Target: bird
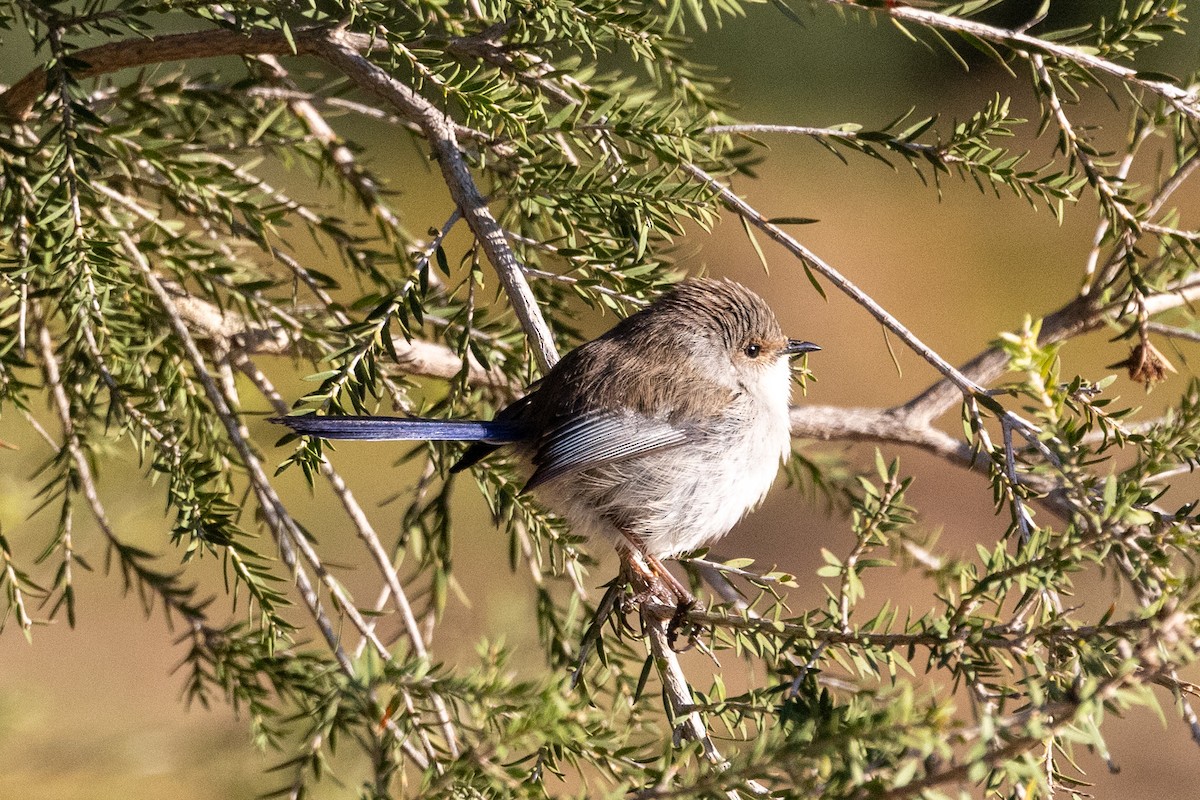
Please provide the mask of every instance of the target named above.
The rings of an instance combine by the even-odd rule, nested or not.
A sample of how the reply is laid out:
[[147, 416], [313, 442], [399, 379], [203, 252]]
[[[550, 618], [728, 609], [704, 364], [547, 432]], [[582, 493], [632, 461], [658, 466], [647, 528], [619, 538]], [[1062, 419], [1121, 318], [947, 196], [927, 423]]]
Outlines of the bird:
[[718, 541], [765, 498], [780, 468], [790, 455], [791, 358], [822, 349], [812, 342], [787, 338], [767, 301], [746, 287], [729, 279], [688, 278], [598, 337], [570, 351], [517, 399], [488, 420], [455, 420], [366, 416], [294, 415], [272, 419], [301, 435], [327, 439], [471, 441], [450, 472], [461, 472], [501, 449], [511, 450], [527, 467], [529, 477], [522, 491], [531, 492], [579, 532], [612, 540], [622, 558], [623, 569], [640, 578], [651, 597], [666, 594], [681, 610], [696, 605], [693, 596], [661, 562]]

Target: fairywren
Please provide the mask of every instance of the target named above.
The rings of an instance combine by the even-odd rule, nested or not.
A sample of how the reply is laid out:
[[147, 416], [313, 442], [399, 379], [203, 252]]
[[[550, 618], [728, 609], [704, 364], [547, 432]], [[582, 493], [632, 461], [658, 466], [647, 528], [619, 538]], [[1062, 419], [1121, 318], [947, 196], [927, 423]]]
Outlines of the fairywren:
[[533, 468], [525, 490], [531, 490], [582, 533], [603, 535], [615, 542], [626, 564], [647, 579], [659, 578], [682, 605], [692, 598], [659, 561], [717, 541], [764, 498], [790, 449], [788, 410], [791, 384], [789, 357], [821, 349], [810, 342], [786, 338], [766, 301], [745, 287], [729, 280], [689, 279], [599, 337], [568, 353], [520, 399], [500, 411], [492, 421], [459, 421], [409, 418], [292, 416], [275, 420], [301, 434], [333, 439], [474, 441], [451, 471], [462, 471], [501, 447], [508, 446]]

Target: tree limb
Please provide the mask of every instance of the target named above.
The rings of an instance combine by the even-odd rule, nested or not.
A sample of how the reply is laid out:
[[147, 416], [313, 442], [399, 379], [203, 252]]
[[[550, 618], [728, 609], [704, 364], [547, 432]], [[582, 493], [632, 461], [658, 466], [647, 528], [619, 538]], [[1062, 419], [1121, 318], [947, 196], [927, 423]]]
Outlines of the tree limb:
[[[951, 31], [969, 37], [975, 37], [1017, 52], [1069, 62], [1089, 70], [1116, 78], [1128, 85], [1143, 89], [1166, 100], [1180, 113], [1194, 120], [1200, 120], [1199, 96], [1195, 89], [1185, 89], [1170, 83], [1144, 76], [1132, 67], [1126, 67], [1078, 48], [1029, 35], [1023, 31], [1000, 28], [960, 17], [948, 15], [900, 3], [888, 2], [885, 7], [877, 7], [870, 10], [889, 16], [895, 20], [912, 22], [926, 27]], [[824, 0], [831, 5], [863, 11], [863, 6], [854, 0]]]
[[530, 340], [535, 356], [544, 372], [559, 359], [552, 335], [501, 227], [478, 189], [458, 143], [453, 122], [449, 116], [405, 84], [394, 78], [358, 53], [352, 43], [342, 40], [343, 31], [331, 31], [329, 38], [315, 39], [312, 51], [338, 68], [359, 86], [379, 96], [420, 126], [435, 155], [450, 193], [496, 272], [518, 319]]

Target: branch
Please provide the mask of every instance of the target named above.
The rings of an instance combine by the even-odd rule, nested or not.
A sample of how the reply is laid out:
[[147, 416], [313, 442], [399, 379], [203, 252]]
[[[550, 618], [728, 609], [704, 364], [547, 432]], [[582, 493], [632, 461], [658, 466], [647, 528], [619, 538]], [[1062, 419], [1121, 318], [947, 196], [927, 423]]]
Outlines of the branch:
[[897, 137], [879, 139], [876, 135], [866, 139], [860, 131], [834, 127], [819, 127], [777, 124], [739, 123], [709, 126], [705, 130], [705, 134], [718, 135], [784, 134], [810, 137], [819, 141], [836, 140], [866, 148], [877, 144], [911, 158], [920, 157], [928, 161], [944, 165], [955, 165], [967, 168], [976, 166], [977, 162], [954, 153], [945, 145], [926, 144]]
[[[673, 724], [677, 724], [676, 733], [699, 743], [706, 759], [719, 770], [728, 769], [728, 763], [721, 755], [708, 732], [699, 712], [695, 708], [692, 696], [676, 652], [670, 646], [667, 633], [668, 622], [676, 611], [672, 608], [661, 614], [642, 614], [652, 656], [656, 661], [664, 693], [668, 699]], [[747, 787], [756, 794], [765, 794], [767, 790], [752, 780]], [[731, 800], [739, 800], [740, 794], [735, 790], [730, 790], [725, 793]], [[654, 605], [653, 609], [657, 610], [664, 607]]]
[[[1107, 215], [1102, 215], [1093, 236], [1092, 247], [1085, 262], [1083, 282], [1079, 294], [1086, 295], [1091, 293], [1100, 256], [1105, 239], [1111, 226], [1111, 218]], [[1151, 125], [1144, 125], [1137, 131], [1126, 153], [1114, 172], [1114, 180], [1122, 184], [1126, 181], [1136, 155], [1142, 143], [1155, 132]], [[1146, 220], [1158, 213], [1154, 203], [1163, 203], [1175, 187], [1169, 185], [1175, 181], [1181, 182], [1190, 170], [1185, 163], [1158, 193], [1144, 214]], [[1119, 256], [1130, 243], [1127, 238], [1110, 254], [1106, 267], [1119, 261]]]
[[[385, 100], [418, 126], [433, 148], [450, 193], [498, 275], [520, 323], [531, 340], [535, 356], [544, 372], [559, 358], [551, 334], [504, 233], [476, 185], [458, 143], [459, 124], [411, 88], [359, 55], [377, 45], [384, 48], [386, 43], [371, 36], [353, 33], [339, 28], [312, 27], [293, 30], [291, 40], [281, 31], [249, 33], [219, 30], [179, 34], [102, 45], [72, 53], [73, 58], [90, 64], [74, 74], [78, 77], [91, 77], [133, 66], [222, 55], [317, 55], [345, 73], [354, 82]], [[46, 86], [47, 69], [37, 68], [0, 95], [0, 112], [14, 119], [23, 119]]]
[[450, 117], [408, 86], [394, 78], [359, 54], [350, 41], [343, 41], [343, 31], [329, 31], [329, 38], [314, 41], [313, 51], [345, 74], [362, 88], [372, 92], [391, 104], [407, 118], [418, 124], [432, 147], [450, 193], [496, 272], [518, 319], [530, 339], [536, 359], [544, 372], [559, 359], [552, 335], [501, 227], [477, 187], [457, 141], [454, 124]]
[[[320, 462], [320, 470], [339, 499], [354, 528], [375, 561], [402, 621], [414, 654], [423, 661], [430, 662], [430, 656], [410, 602], [391, 559], [369, 519], [343, 478], [326, 458]], [[231, 362], [246, 376], [272, 405], [279, 416], [286, 416], [292, 409], [278, 393], [265, 374], [242, 352], [233, 352], [230, 357]], [[440, 695], [435, 692], [430, 697], [451, 757], [457, 758], [460, 754], [457, 737], [446, 706]], [[417, 712], [410, 693], [405, 689], [401, 689], [407, 709], [415, 717]], [[368, 623], [373, 632], [374, 621]], [[390, 658], [390, 653], [385, 652], [385, 658]]]
[[[256, 55], [289, 55], [307, 52], [309, 43], [317, 34], [323, 34], [324, 28], [305, 28], [294, 31], [295, 50], [283, 31], [256, 31], [251, 33], [217, 29], [144, 38], [134, 38], [88, 48], [72, 53], [73, 61], [86, 62], [87, 66], [73, 71], [76, 78], [88, 78], [128, 68], [168, 62], [227, 56]], [[27, 74], [0, 95], [0, 114], [14, 120], [22, 120], [28, 115], [37, 99], [47, 88], [48, 68], [38, 67]], [[362, 50], [383, 43], [371, 36], [346, 33], [346, 39]]]
[[931, 770], [922, 777], [882, 792], [865, 788], [852, 796], [854, 800], [898, 800], [916, 795], [925, 796], [926, 791], [935, 787], [965, 782], [981, 764], [991, 767], [1026, 753], [1041, 743], [1055, 739], [1062, 731], [1077, 723], [1080, 713], [1092, 706], [1098, 713], [1124, 689], [1149, 682], [1154, 682], [1174, 671], [1169, 661], [1164, 663], [1160, 649], [1169, 645], [1182, 646], [1194, 654], [1200, 645], [1196, 640], [1175, 644], [1187, 628], [1186, 615], [1163, 613], [1154, 619], [1161, 626], [1150, 630], [1135, 652], [1130, 653], [1129, 663], [1152, 665], [1150, 669], [1128, 669], [1120, 671], [1097, 683], [1088, 692], [1070, 700], [1048, 703], [1030, 708], [1007, 720], [989, 722], [988, 727], [998, 726], [1005, 728], [1024, 726], [1027, 731], [1016, 735], [1002, 747], [990, 749], [980, 758], [959, 764]]
[[[164, 279], [164, 285], [174, 298], [177, 311], [205, 338], [223, 343], [225, 347], [248, 354], [282, 355], [300, 353], [304, 341], [300, 335], [301, 323], [276, 311], [280, 323], [259, 323], [229, 313], [212, 302], [192, 295], [176, 283]], [[392, 349], [396, 356], [396, 365], [407, 374], [446, 379], [458, 378], [463, 365], [461, 356], [446, 346], [423, 340], [392, 337]], [[351, 325], [351, 320], [312, 278], [308, 270], [278, 248], [272, 248], [272, 254], [310, 288], [321, 304], [321, 308], [343, 326]], [[468, 380], [475, 385], [495, 387], [510, 392], [515, 390], [511, 380], [499, 367], [485, 368], [472, 353], [467, 353]], [[93, 182], [92, 187], [168, 235], [175, 235], [152, 211], [141, 206], [132, 199], [99, 182]]]
[[[208, 400], [238, 453], [247, 472], [262, 515], [273, 537], [281, 558], [295, 582], [302, 599], [342, 672], [352, 680], [357, 680], [357, 672], [342, 646], [340, 637], [321, 602], [319, 595], [297, 557], [298, 550], [322, 580], [342, 611], [362, 634], [371, 638], [384, 659], [390, 658], [390, 654], [365, 623], [353, 603], [327, 572], [307, 538], [293, 519], [271, 485], [259, 459], [251, 447], [244, 427], [221, 388], [207, 369], [205, 360], [181, 315], [174, 310], [174, 299], [152, 270], [145, 256], [126, 232], [117, 234], [121, 246], [166, 314], [173, 332], [184, 349]], [[388, 729], [393, 733], [408, 756], [424, 770], [435, 762], [436, 754], [429, 746], [424, 752], [418, 749], [399, 730], [394, 721], [388, 720]], [[110, 213], [102, 211], [106, 223], [116, 229], [120, 226]], [[369, 693], [374, 701], [375, 693], [372, 689]]]
[[[80, 50], [71, 54], [73, 60], [88, 64], [72, 73], [77, 78], [91, 78], [129, 68], [169, 62], [228, 56], [279, 56], [312, 55], [314, 41], [327, 35], [330, 26], [311, 26], [294, 29], [291, 41], [280, 31], [256, 31], [252, 33], [219, 29], [129, 39]], [[0, 94], [0, 117], [19, 122], [25, 119], [48, 84], [49, 70], [45, 67], [37, 67]], [[389, 49], [385, 39], [342, 30], [342, 38], [358, 51], [369, 52], [374, 49]], [[472, 53], [472, 36], [443, 42], [448, 52], [465, 55]], [[258, 87], [248, 90], [252, 94], [282, 95], [287, 99], [308, 99], [312, 95], [286, 90], [273, 90]], [[454, 122], [458, 136], [480, 141], [490, 141], [491, 137]], [[339, 98], [319, 98], [324, 102], [351, 108], [359, 113], [379, 115], [377, 110], [355, 106]]]
[[[297, 353], [303, 341], [295, 332], [285, 330], [282, 326], [256, 324], [250, 320], [227, 313], [209, 301], [189, 294], [176, 284], [164, 283], [178, 312], [198, 333], [211, 340], [225, 342], [233, 349], [249, 355], [280, 355]], [[396, 365], [407, 374], [450, 380], [462, 372], [462, 358], [445, 345], [418, 339], [408, 340], [396, 335], [391, 339], [397, 358]], [[485, 369], [474, 357], [470, 357], [468, 379], [476, 385], [510, 388], [511, 380], [498, 368]]]
[[860, 408], [831, 406], [801, 405], [792, 407], [790, 411], [791, 435], [797, 438], [830, 441], [838, 440], [884, 442], [914, 446], [953, 461], [966, 464], [973, 463], [969, 444], [920, 421], [905, 411], [906, 406], [891, 408]]
[[[352, 187], [363, 206], [395, 234], [402, 233], [402, 226], [398, 217], [392, 209], [383, 202], [382, 194], [376, 182], [360, 167], [351, 149], [341, 142], [334, 130], [316, 108], [312, 96], [294, 96], [297, 89], [280, 63], [274, 56], [264, 55], [258, 59], [267, 69], [275, 81], [283, 85], [284, 89], [293, 92], [293, 96], [285, 97], [288, 107], [322, 146], [346, 183]], [[430, 270], [431, 277], [437, 274]]]
[[770, 222], [766, 218], [713, 176], [693, 164], [683, 163], [681, 169], [707, 185], [721, 200], [725, 206], [762, 231], [797, 257], [805, 266], [818, 272], [890, 330], [942, 374], [964, 394], [979, 394], [984, 391], [977, 383], [956, 369], [910, 331], [882, 306], [848, 279], [789, 234]]
[[[118, 556], [126, 573], [127, 588], [130, 569], [141, 585], [148, 587], [161, 599], [164, 609], [178, 613], [187, 623], [193, 637], [203, 638], [216, 632], [209, 624], [203, 609], [205, 604], [191, 601], [194, 590], [179, 583], [176, 575], [154, 572], [141, 563], [139, 558], [140, 552], [122, 542], [115, 533], [100, 498], [92, 469], [74, 424], [70, 402], [62, 380], [61, 371], [51, 335], [45, 323], [39, 320], [37, 327], [37, 338], [45, 376], [54, 409], [63, 433], [64, 444], [59, 449], [65, 449], [73, 462], [78, 476], [79, 487], [101, 532]], [[151, 609], [147, 600], [142, 596], [147, 612]], [[51, 440], [51, 447], [59, 447]]]
[[1084, 141], [1067, 115], [1054, 84], [1054, 80], [1041, 55], [1034, 54], [1029, 57], [1036, 80], [1041, 89], [1045, 101], [1049, 106], [1050, 113], [1059, 128], [1059, 148], [1068, 159], [1079, 163], [1088, 181], [1096, 191], [1102, 208], [1121, 222], [1126, 231], [1137, 232], [1139, 221], [1108, 177], [1104, 175], [1094, 159], [1094, 148]]
[[[1184, 89], [1170, 83], [1141, 76], [1138, 70], [1120, 65], [1077, 48], [1028, 35], [1022, 31], [1001, 28], [970, 20], [897, 3], [888, 2], [885, 8], [870, 9], [889, 16], [894, 20], [907, 21], [927, 27], [951, 31], [968, 37], [975, 37], [1027, 56], [1037, 55], [1075, 64], [1087, 70], [1114, 77], [1129, 85], [1144, 89], [1164, 99], [1181, 113], [1195, 121], [1200, 121], [1200, 106], [1197, 91]], [[863, 6], [854, 0], [824, 0], [831, 5], [863, 11]]]

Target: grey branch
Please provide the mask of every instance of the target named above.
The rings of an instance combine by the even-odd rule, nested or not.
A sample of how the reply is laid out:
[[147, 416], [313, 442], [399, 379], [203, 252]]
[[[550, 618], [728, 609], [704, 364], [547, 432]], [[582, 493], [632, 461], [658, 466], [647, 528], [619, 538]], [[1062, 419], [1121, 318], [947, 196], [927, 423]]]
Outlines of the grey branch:
[[[976, 37], [982, 40], [1028, 56], [1037, 55], [1059, 61], [1072, 63], [1090, 71], [1116, 78], [1125, 83], [1145, 90], [1164, 99], [1181, 113], [1194, 121], [1200, 120], [1200, 97], [1195, 89], [1185, 89], [1170, 83], [1141, 75], [1137, 70], [1089, 53], [1081, 49], [1029, 35], [1022, 31], [1000, 28], [972, 20], [940, 13], [900, 3], [889, 3], [885, 8], [871, 9], [889, 16], [899, 22], [910, 22], [929, 28], [951, 31], [967, 37]], [[828, 4], [863, 11], [863, 6], [854, 0], [825, 0]]]
[[451, 195], [498, 275], [516, 315], [532, 344], [534, 353], [542, 369], [547, 370], [559, 359], [553, 338], [503, 229], [496, 220], [476, 184], [459, 146], [453, 121], [450, 117], [408, 86], [391, 76], [358, 53], [353, 40], [343, 40], [343, 31], [331, 31], [328, 38], [319, 38], [314, 42], [313, 51], [339, 69], [362, 88], [378, 95], [419, 126], [432, 147]]
[[[296, 332], [280, 324], [263, 325], [221, 309], [211, 302], [187, 293], [177, 285], [164, 282], [170, 292], [176, 309], [196, 333], [225, 347], [248, 354], [269, 355], [296, 354], [303, 342]], [[396, 366], [406, 374], [452, 380], [462, 371], [462, 359], [447, 346], [420, 339], [407, 340], [398, 336], [393, 338], [392, 345], [398, 357]], [[509, 387], [509, 379], [498, 368], [486, 369], [473, 356], [469, 361], [469, 380], [476, 385]]]
[[957, 387], [963, 394], [976, 394], [982, 392], [982, 388], [967, 376], [957, 370], [865, 292], [860, 289], [837, 270], [779, 227], [769, 222], [766, 218], [713, 176], [693, 164], [682, 164], [682, 169], [714, 191], [725, 206], [762, 231], [793, 254], [804, 264], [823, 276], [895, 334]]

